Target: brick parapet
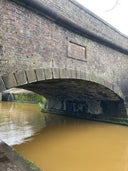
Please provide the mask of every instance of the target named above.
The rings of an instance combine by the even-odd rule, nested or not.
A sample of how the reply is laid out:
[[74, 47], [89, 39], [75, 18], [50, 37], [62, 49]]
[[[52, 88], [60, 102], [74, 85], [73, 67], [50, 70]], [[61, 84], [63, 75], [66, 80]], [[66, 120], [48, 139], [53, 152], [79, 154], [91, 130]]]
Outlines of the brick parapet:
[[92, 40], [110, 47], [126, 54], [128, 54], [128, 38], [122, 34], [116, 29], [95, 15], [90, 11], [75, 1], [73, 0], [46, 0], [48, 1], [42, 0], [16, 0], [12, 0], [14, 1], [21, 4], [26, 6], [28, 8], [33, 10], [42, 15], [44, 15], [56, 23], [62, 25], [62, 26], [67, 28], [72, 31], [88, 38], [92, 39]]

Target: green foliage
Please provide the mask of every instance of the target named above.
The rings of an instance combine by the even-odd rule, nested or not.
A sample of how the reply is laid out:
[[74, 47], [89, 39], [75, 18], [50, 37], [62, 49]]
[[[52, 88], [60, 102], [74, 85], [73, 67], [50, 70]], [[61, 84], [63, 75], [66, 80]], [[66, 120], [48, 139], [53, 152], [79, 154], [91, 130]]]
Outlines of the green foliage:
[[44, 103], [38, 103], [39, 107], [42, 112], [45, 112], [46, 110], [46, 102]]
[[46, 99], [42, 96], [35, 93], [17, 93], [19, 94], [14, 94], [15, 101], [22, 102], [26, 102], [38, 104], [38, 103], [45, 104], [46, 103]]
[[16, 94], [15, 92], [14, 97], [15, 101], [24, 103], [28, 102], [26, 103], [31, 103], [38, 104], [41, 111], [44, 111], [45, 109], [46, 102], [46, 98], [38, 94], [34, 93], [18, 93]]

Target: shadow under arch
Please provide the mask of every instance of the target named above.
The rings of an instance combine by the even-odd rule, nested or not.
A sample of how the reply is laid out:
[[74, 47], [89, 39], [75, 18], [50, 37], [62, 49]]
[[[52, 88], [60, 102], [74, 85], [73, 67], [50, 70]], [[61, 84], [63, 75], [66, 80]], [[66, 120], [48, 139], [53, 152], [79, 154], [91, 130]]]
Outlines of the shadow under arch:
[[75, 69], [59, 68], [40, 68], [36, 69], [22, 70], [7, 74], [2, 75], [0, 79], [0, 92], [12, 88], [17, 87], [22, 88], [33, 91], [41, 95], [45, 96], [48, 102], [46, 107], [46, 111], [49, 111], [55, 113], [59, 113], [71, 115], [81, 117], [89, 117], [93, 115], [96, 117], [101, 115], [104, 116], [114, 115], [122, 117], [126, 116], [125, 108], [123, 101], [123, 95], [120, 89], [117, 85], [114, 85], [97, 76], [93, 73], [89, 73]]

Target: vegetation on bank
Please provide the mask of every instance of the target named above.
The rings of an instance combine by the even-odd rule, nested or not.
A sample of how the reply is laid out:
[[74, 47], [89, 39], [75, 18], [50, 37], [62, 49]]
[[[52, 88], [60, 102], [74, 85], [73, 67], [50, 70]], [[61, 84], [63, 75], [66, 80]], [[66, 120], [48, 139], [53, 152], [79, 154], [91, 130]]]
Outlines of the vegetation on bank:
[[28, 102], [38, 104], [38, 103], [42, 103], [42, 104], [46, 103], [46, 99], [42, 96], [38, 94], [34, 93], [20, 93], [16, 94], [17, 93], [13, 94], [14, 98], [14, 101], [23, 102]]
[[13, 101], [23, 103], [29, 103], [38, 104], [40, 108], [41, 111], [44, 111], [46, 106], [46, 102], [47, 102], [45, 97], [40, 95], [33, 92], [27, 91], [29, 92], [20, 92], [16, 93], [10, 92], [3, 92], [2, 97], [2, 101]]
[[46, 98], [38, 94], [34, 93], [17, 93], [19, 94], [14, 94], [14, 101], [25, 103], [31, 103], [38, 104], [41, 110], [41, 111], [45, 110], [46, 102]]

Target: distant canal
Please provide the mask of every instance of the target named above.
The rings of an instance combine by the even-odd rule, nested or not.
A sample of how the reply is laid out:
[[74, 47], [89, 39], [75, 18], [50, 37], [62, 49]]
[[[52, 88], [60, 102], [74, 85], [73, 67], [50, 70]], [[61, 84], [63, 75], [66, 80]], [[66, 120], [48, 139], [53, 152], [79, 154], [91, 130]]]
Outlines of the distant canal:
[[128, 171], [128, 127], [91, 121], [70, 118], [66, 117], [47, 114], [41, 113], [37, 105], [21, 103], [5, 102], [0, 102], [0, 138], [10, 145], [14, 146], [15, 149], [27, 158], [32, 161], [41, 168], [45, 171], [109, 171]]

